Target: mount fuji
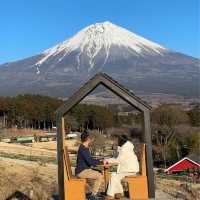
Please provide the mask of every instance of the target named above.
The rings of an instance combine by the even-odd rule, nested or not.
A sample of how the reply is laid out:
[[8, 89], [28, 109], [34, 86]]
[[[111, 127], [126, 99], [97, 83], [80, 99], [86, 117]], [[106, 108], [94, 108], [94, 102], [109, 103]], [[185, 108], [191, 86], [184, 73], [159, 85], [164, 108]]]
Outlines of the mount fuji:
[[34, 93], [46, 95], [64, 97], [68, 96], [83, 83], [98, 72], [103, 72], [107, 73], [121, 83], [125, 85], [130, 89], [148, 94], [155, 93], [176, 94], [189, 97], [197, 97], [200, 92], [199, 90], [200, 60], [174, 51], [161, 46], [112, 23], [108, 22], [104, 22], [91, 25], [83, 29], [72, 37], [61, 43], [53, 47], [46, 50], [40, 54], [21, 60], [0, 65], [0, 95], [13, 95], [27, 93]]

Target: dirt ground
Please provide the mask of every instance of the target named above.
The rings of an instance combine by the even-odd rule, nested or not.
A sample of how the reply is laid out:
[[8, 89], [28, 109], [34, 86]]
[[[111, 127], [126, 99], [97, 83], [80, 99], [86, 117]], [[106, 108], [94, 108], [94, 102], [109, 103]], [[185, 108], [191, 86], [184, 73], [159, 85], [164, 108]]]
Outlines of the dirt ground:
[[176, 180], [172, 180], [162, 179], [157, 177], [156, 180], [157, 191], [158, 190], [160, 190], [168, 194], [170, 194], [176, 199], [193, 200], [200, 200], [200, 184], [192, 184], [192, 183], [188, 185], [189, 184], [185, 182], [181, 182]]
[[[28, 196], [32, 200], [52, 200], [52, 195], [57, 194], [58, 189], [57, 186], [57, 165], [47, 164], [43, 166], [35, 162], [18, 160], [16, 159], [0, 158], [0, 200], [5, 200], [14, 193], [18, 191], [23, 194]], [[177, 190], [178, 186], [175, 187], [174, 183], [169, 185], [168, 186], [166, 182], [162, 183], [157, 180], [156, 193], [156, 200], [173, 200], [178, 199], [180, 200], [185, 198], [176, 198], [175, 196], [169, 195], [171, 191]]]
[[[57, 194], [57, 166], [48, 164], [44, 166], [42, 166], [35, 162], [26, 161], [11, 159], [4, 158], [0, 158], [0, 200], [6, 200], [10, 196], [17, 191], [29, 197], [33, 200], [50, 200], [53, 194]], [[168, 194], [164, 193], [160, 190], [156, 191], [157, 199], [162, 200], [167, 200], [174, 199]]]
[[[5, 200], [11, 195], [16, 192], [21, 192], [21, 194], [27, 195], [32, 200], [50, 200], [53, 194], [57, 194], [57, 165], [38, 162], [28, 161], [23, 160], [0, 157], [0, 200]], [[200, 185], [194, 185], [192, 188], [192, 192], [187, 192], [179, 181], [161, 179], [157, 178], [156, 181], [156, 200], [173, 200], [182, 199], [195, 200], [200, 199], [198, 191], [200, 191]], [[14, 144], [0, 143], [0, 153], [3, 152], [11, 154], [16, 154], [40, 156], [40, 157], [45, 158], [42, 156], [51, 156], [56, 157], [56, 141], [49, 142], [35, 143], [27, 145]], [[76, 140], [67, 140], [66, 142], [70, 150], [71, 149], [76, 150], [77, 148]]]

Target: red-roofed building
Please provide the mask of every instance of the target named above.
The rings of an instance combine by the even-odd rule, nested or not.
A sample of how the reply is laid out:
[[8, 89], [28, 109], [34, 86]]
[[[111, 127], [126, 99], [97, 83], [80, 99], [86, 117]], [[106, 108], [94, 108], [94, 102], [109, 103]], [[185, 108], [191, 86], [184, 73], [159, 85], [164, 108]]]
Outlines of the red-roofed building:
[[165, 170], [166, 173], [170, 174], [183, 171], [189, 169], [196, 169], [200, 168], [200, 164], [199, 164], [196, 162], [192, 160], [187, 157], [186, 157], [182, 159], [168, 168], [168, 169]]

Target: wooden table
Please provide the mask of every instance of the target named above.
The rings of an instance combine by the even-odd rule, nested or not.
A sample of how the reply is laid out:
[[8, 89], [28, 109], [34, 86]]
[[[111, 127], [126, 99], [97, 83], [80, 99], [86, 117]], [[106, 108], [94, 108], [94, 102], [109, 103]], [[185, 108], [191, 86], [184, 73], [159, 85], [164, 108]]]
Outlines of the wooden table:
[[108, 163], [110, 164], [106, 164], [98, 165], [98, 167], [102, 167], [103, 169], [104, 178], [105, 186], [105, 191], [106, 193], [108, 183], [109, 181], [110, 176], [109, 171], [110, 167], [114, 167], [118, 165], [118, 163]]

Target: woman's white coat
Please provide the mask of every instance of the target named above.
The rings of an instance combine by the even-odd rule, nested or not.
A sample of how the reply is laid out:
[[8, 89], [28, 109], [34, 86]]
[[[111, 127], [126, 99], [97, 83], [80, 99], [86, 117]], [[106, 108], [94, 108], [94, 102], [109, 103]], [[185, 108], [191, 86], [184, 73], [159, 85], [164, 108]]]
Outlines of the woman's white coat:
[[117, 158], [111, 158], [107, 160], [110, 163], [118, 163], [117, 172], [118, 173], [112, 173], [111, 176], [108, 186], [107, 194], [114, 197], [114, 194], [117, 193], [123, 193], [123, 188], [121, 184], [121, 180], [126, 176], [135, 174], [139, 172], [139, 164], [138, 159], [134, 151], [134, 145], [129, 141], [128, 140], [125, 144], [118, 148], [118, 154]]

